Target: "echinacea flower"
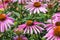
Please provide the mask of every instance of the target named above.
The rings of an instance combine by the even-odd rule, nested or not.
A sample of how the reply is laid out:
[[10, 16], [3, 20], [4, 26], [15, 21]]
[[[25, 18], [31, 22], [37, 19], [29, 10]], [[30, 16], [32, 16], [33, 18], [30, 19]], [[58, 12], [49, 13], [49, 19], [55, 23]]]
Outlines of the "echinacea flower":
[[24, 4], [29, 1], [31, 0], [12, 0], [13, 4], [14, 2], [18, 2], [20, 4]]
[[45, 26], [45, 24], [43, 23], [38, 22], [34, 21], [34, 23], [32, 20], [28, 20], [25, 24], [19, 25], [18, 29], [19, 27], [19, 29], [23, 29], [25, 35], [26, 33], [29, 34], [33, 34], [33, 33], [37, 34], [42, 32], [42, 30], [45, 30], [40, 26], [38, 25], [42, 25]]
[[55, 27], [60, 26], [60, 21], [58, 21], [54, 24], [49, 23], [51, 24], [46, 24], [47, 27], [46, 28], [47, 31], [51, 30], [54, 26]]
[[56, 27], [56, 26], [60, 25], [60, 13], [55, 13], [52, 17], [52, 19], [48, 19], [50, 20], [46, 21], [51, 23], [45, 25], [48, 27], [46, 28], [48, 32], [51, 28], [52, 30], [52, 27]]
[[46, 38], [46, 40], [60, 40], [60, 26], [56, 26], [58, 27], [53, 27], [50, 31], [49, 29], [48, 33], [43, 37]]
[[14, 40], [28, 40], [27, 37], [26, 37], [22, 35], [14, 37]]
[[5, 8], [6, 10], [8, 3], [3, 3], [1, 4], [0, 5], [0, 10], [3, 11], [4, 11]]
[[11, 0], [3, 0], [3, 2], [7, 3], [11, 2]]
[[18, 3], [21, 4], [25, 4], [27, 2], [31, 0], [18, 0]]
[[48, 23], [50, 21], [51, 23], [51, 20], [54, 25], [57, 21], [60, 21], [60, 12], [56, 13], [52, 16], [52, 19], [49, 19]]
[[47, 11], [46, 7], [47, 5], [48, 4], [44, 4], [39, 0], [31, 0], [31, 2], [28, 2], [26, 6], [25, 5], [25, 9], [29, 10], [31, 14], [32, 13], [40, 13], [41, 12], [46, 13]]
[[13, 0], [0, 0], [1, 3], [8, 3], [12, 1]]
[[3, 11], [7, 8], [9, 2], [11, 2], [11, 0], [2, 0], [4, 1], [0, 0], [0, 10]]
[[0, 32], [4, 32], [8, 30], [8, 29], [12, 27], [10, 26], [14, 24], [13, 21], [14, 23], [14, 19], [8, 16], [8, 13], [7, 15], [2, 13], [1, 15], [0, 13]]
[[55, 24], [56, 21], [60, 21], [60, 12], [55, 13], [52, 17], [52, 18]]

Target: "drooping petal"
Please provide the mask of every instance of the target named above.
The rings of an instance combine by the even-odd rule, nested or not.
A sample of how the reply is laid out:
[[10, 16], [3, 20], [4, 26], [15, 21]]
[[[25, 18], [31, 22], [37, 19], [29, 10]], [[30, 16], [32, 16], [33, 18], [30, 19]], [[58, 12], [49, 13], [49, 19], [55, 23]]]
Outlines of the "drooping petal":
[[28, 35], [29, 34], [29, 30], [30, 30], [28, 26], [27, 31]]
[[33, 29], [35, 34], [37, 34], [37, 32], [33, 26], [32, 27]]
[[1, 26], [1, 32], [4, 32], [4, 24], [2, 22], [0, 26]]
[[31, 26], [30, 29], [30, 34], [33, 34], [33, 30]]
[[35, 25], [34, 28], [38, 31], [36, 32], [40, 33], [40, 31]]
[[25, 35], [27, 31], [27, 28], [25, 28], [24, 33]]

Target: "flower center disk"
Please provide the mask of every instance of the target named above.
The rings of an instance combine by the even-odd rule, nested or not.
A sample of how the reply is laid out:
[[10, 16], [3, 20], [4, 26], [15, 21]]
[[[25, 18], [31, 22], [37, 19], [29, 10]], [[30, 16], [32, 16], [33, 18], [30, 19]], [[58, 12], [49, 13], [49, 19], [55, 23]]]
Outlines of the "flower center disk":
[[33, 21], [32, 20], [28, 20], [26, 23], [26, 25], [30, 26], [33, 25]]
[[5, 3], [7, 3], [11, 1], [12, 0], [4, 0]]
[[18, 37], [17, 40], [22, 40], [22, 38], [20, 37]]
[[4, 21], [6, 19], [6, 15], [4, 14], [0, 14], [0, 21]]
[[48, 4], [48, 8], [52, 8], [53, 6], [53, 4]]
[[34, 5], [36, 7], [40, 7], [41, 5], [41, 3], [39, 2], [35, 2]]
[[54, 35], [60, 37], [60, 26], [56, 26], [58, 27], [54, 28]]
[[56, 26], [60, 26], [60, 22], [56, 22], [55, 24]]

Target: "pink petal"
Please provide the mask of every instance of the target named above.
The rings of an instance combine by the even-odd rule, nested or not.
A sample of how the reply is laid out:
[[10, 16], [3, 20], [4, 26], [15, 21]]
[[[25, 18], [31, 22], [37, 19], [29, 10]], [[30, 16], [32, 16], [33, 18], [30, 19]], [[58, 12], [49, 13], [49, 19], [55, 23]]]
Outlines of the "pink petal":
[[48, 19], [47, 22], [50, 23], [52, 22], [51, 19]]
[[11, 28], [10, 24], [7, 22], [6, 21], [6, 25], [10, 28]]
[[5, 30], [8, 30], [8, 28], [5, 22], [4, 25], [5, 23], [4, 27], [5, 25]]
[[33, 34], [33, 30], [31, 26], [30, 29], [30, 33]]
[[13, 13], [11, 12], [10, 12], [6, 15], [9, 16]]
[[5, 21], [12, 25], [13, 25], [15, 24], [11, 21], [13, 20], [7, 20]]
[[60, 40], [60, 37], [58, 37], [58, 40]]
[[38, 31], [36, 32], [40, 33], [40, 31], [35, 25], [34, 28]]
[[4, 32], [4, 25], [5, 24], [1, 23], [1, 32]]
[[29, 26], [27, 29], [27, 33], [29, 34]]
[[48, 31], [54, 27], [48, 27], [50, 28], [46, 29]]
[[58, 40], [58, 38], [56, 36], [54, 40]]
[[33, 25], [32, 27], [34, 31], [36, 35], [37, 33], [37, 32], [34, 27]]
[[39, 8], [37, 8], [37, 13], [40, 13]]
[[53, 36], [52, 35], [48, 37], [47, 40], [50, 40]]
[[55, 38], [54, 35], [51, 39], [52, 40], [56, 39]]
[[38, 12], [37, 11], [36, 7], [34, 10], [34, 13]]
[[38, 22], [34, 21], [35, 26], [37, 24], [41, 24]]
[[27, 26], [24, 31], [24, 34], [26, 34], [27, 30]]
[[24, 29], [26, 26], [26, 24], [21, 24], [23, 25], [19, 25], [18, 28], [20, 29]]
[[40, 30], [45, 30], [41, 27], [36, 25], [36, 27]]

